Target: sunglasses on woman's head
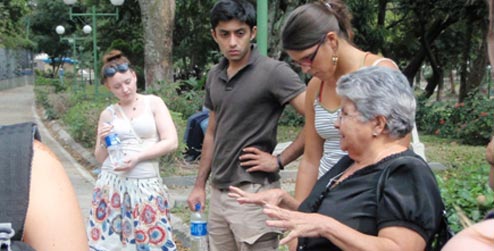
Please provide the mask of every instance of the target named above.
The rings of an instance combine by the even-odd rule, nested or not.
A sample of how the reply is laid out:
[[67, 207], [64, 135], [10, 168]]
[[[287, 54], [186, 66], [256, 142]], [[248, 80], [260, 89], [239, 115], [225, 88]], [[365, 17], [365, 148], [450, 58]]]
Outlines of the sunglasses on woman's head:
[[113, 77], [117, 72], [124, 73], [128, 71], [129, 67], [130, 66], [126, 63], [122, 63], [124, 64], [118, 64], [114, 66], [110, 66], [105, 68], [104, 71], [104, 76], [107, 77]]

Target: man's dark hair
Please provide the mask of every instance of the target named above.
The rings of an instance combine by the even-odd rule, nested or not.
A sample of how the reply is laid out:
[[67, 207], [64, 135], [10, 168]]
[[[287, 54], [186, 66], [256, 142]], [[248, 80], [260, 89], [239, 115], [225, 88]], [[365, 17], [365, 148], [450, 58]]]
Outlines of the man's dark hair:
[[254, 6], [249, 1], [245, 0], [219, 0], [213, 7], [210, 12], [210, 19], [211, 25], [213, 29], [217, 26], [219, 22], [224, 21], [237, 20], [241, 22], [245, 22], [252, 29], [256, 24], [256, 12]]

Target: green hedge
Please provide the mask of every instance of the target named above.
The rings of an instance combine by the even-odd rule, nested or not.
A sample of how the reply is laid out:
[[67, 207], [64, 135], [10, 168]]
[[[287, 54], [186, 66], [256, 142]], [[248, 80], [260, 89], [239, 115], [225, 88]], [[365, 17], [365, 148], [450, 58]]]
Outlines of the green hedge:
[[494, 101], [480, 95], [476, 95], [468, 99], [462, 103], [456, 103], [453, 101], [433, 102], [423, 99], [418, 99], [417, 120], [417, 126], [420, 131], [430, 134], [437, 135], [444, 138], [449, 138], [456, 139], [462, 143], [472, 145], [486, 145], [489, 141], [493, 131], [494, 125]]

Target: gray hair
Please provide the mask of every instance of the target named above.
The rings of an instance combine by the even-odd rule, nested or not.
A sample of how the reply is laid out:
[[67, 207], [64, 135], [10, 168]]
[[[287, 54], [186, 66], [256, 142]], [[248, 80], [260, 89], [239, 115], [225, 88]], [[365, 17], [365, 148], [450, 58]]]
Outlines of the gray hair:
[[374, 66], [372, 67], [366, 67], [341, 77], [338, 81], [337, 86], [337, 91], [338, 95], [353, 102], [363, 122], [371, 120], [378, 116], [384, 116], [387, 120], [386, 128], [392, 138], [402, 138], [412, 130], [415, 120], [416, 103], [414, 95], [407, 79], [400, 71], [384, 67]]

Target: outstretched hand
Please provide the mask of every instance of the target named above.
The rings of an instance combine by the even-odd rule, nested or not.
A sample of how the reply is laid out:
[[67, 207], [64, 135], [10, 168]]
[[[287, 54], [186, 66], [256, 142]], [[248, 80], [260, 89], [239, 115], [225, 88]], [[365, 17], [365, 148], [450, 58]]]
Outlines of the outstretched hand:
[[320, 237], [320, 229], [321, 223], [328, 217], [315, 213], [309, 213], [311, 214], [301, 212], [283, 209], [277, 206], [270, 204], [266, 204], [263, 212], [272, 219], [268, 221], [267, 219], [266, 224], [271, 227], [274, 227], [289, 231], [291, 232], [280, 241], [280, 245], [283, 245], [299, 237]]
[[274, 172], [278, 171], [278, 166], [277, 162], [276, 157], [269, 153], [262, 151], [255, 147], [248, 147], [243, 149], [243, 153], [240, 157], [240, 165], [243, 167], [249, 167], [245, 170], [248, 172], [262, 171], [263, 172]]
[[231, 186], [229, 188], [230, 192], [228, 194], [229, 197], [234, 198], [241, 204], [254, 204], [258, 205], [263, 206], [267, 204], [279, 205], [281, 203], [283, 196], [283, 190], [279, 189], [272, 189], [255, 193], [246, 192], [237, 187]]

